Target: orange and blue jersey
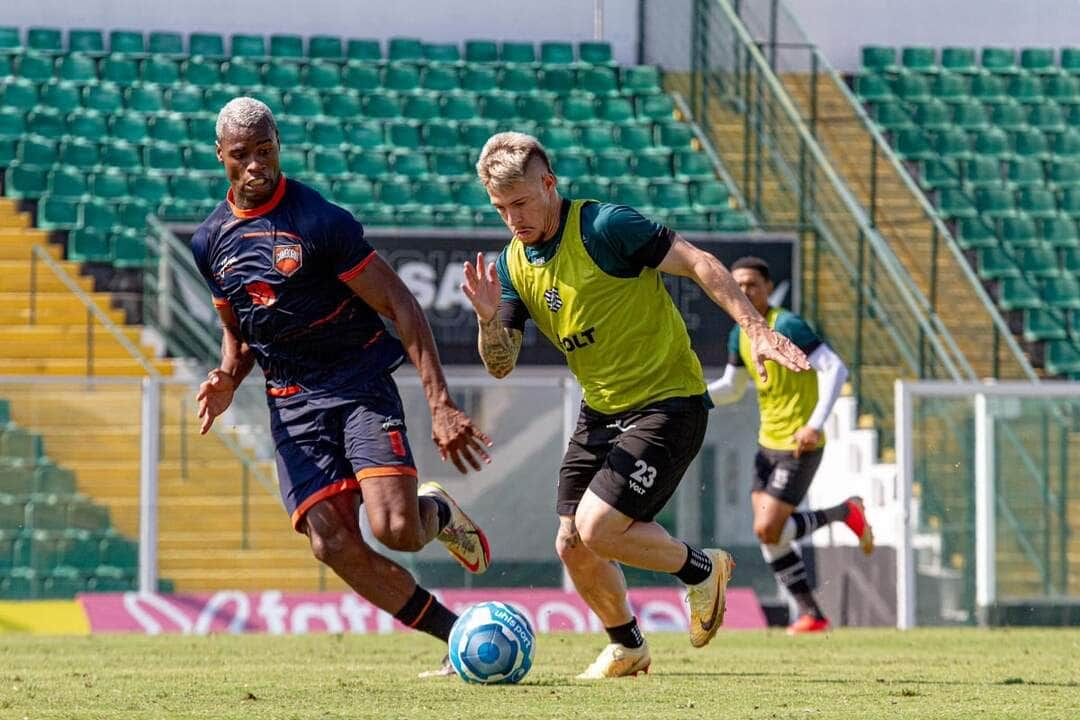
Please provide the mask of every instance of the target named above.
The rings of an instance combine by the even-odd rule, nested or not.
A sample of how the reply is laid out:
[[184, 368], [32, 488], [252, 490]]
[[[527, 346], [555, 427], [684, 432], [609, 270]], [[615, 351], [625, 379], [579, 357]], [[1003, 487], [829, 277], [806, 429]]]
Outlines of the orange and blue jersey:
[[241, 339], [248, 344], [265, 376], [270, 400], [304, 393], [307, 399], [350, 399], [356, 388], [404, 361], [403, 345], [388, 332], [380, 316], [351, 290], [345, 282], [359, 275], [376, 254], [364, 237], [363, 226], [346, 210], [327, 201], [313, 189], [282, 176], [272, 197], [264, 205], [248, 210], [236, 207], [230, 194], [199, 227], [190, 241], [194, 258], [212, 293], [215, 304], [229, 304], [239, 321]]

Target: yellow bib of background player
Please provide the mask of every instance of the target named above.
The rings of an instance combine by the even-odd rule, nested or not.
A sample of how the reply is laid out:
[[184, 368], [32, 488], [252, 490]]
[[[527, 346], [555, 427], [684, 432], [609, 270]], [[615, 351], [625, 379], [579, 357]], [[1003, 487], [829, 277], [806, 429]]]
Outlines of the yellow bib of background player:
[[565, 354], [569, 367], [582, 386], [587, 406], [603, 414], [613, 414], [668, 398], [695, 396], [706, 392], [701, 365], [691, 346], [685, 325], [662, 281], [660, 271], [646, 267], [637, 278], [618, 278], [605, 273], [590, 257], [584, 245], [580, 224], [580, 210], [586, 200], [572, 202], [556, 255], [543, 265], [530, 265], [520, 239], [513, 237], [506, 256], [511, 281], [541, 332]]
[[[796, 445], [793, 439], [794, 433], [808, 422], [818, 401], [817, 373], [811, 371], [793, 372], [772, 361], [765, 361], [768, 382], [763, 382], [751, 358], [749, 337], [740, 328], [739, 337], [739, 355], [754, 381], [758, 394], [760, 419], [759, 444], [763, 447], [775, 450], [794, 450]], [[782, 309], [770, 308], [765, 317], [769, 327], [774, 328]], [[819, 448], [825, 445], [825, 435], [822, 431]]]

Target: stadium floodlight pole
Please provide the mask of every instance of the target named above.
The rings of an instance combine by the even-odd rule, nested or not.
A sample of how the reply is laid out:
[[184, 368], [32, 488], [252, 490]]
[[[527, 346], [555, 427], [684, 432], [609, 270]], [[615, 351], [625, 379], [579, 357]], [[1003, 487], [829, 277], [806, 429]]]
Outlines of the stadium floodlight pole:
[[156, 591], [158, 570], [157, 545], [158, 533], [158, 476], [161, 379], [148, 376], [142, 379], [141, 407], [139, 553], [138, 584], [140, 593], [152, 593]]
[[996, 551], [995, 506], [996, 500], [994, 483], [995, 453], [994, 422], [985, 392], [974, 396], [974, 446], [975, 568], [976, 616], [980, 626], [990, 625], [992, 608], [996, 598], [996, 576], [995, 563]]
[[603, 27], [604, 5], [603, 0], [594, 0], [594, 19], [593, 38], [595, 41], [599, 41], [603, 40]]

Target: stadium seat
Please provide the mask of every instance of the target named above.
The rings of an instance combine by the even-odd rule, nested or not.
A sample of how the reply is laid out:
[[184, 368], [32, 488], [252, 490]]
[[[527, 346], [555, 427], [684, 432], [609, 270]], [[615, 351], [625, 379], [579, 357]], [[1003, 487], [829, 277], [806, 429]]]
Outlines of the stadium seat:
[[61, 30], [56, 28], [36, 27], [30, 27], [27, 32], [27, 46], [29, 49], [47, 53], [60, 54], [63, 52]]
[[374, 62], [382, 60], [382, 49], [379, 41], [370, 39], [348, 39], [346, 49], [346, 56], [349, 61], [354, 60], [368, 62]]
[[223, 76], [226, 83], [246, 88], [260, 86], [262, 82], [261, 65], [252, 58], [234, 57], [223, 65]]
[[536, 61], [535, 47], [532, 43], [518, 42], [503, 42], [500, 48], [500, 60], [505, 63], [521, 63], [530, 64]]
[[891, 101], [882, 101], [873, 106], [873, 117], [878, 126], [887, 131], [895, 131], [915, 128], [915, 123], [904, 103]]
[[97, 63], [91, 56], [73, 53], [65, 55], [61, 58], [57, 67], [57, 77], [62, 80], [66, 80], [79, 84], [85, 84], [97, 82]]
[[1023, 317], [1023, 338], [1029, 342], [1038, 342], [1050, 340], [1064, 340], [1069, 336], [1066, 327], [1065, 314], [1060, 311], [1046, 309], [1042, 307], [1025, 310]]
[[64, 114], [54, 108], [48, 107], [39, 107], [26, 117], [27, 130], [32, 134], [50, 140], [57, 140], [66, 134], [66, 123]]
[[150, 32], [148, 40], [147, 51], [152, 54], [171, 56], [179, 56], [184, 54], [183, 41], [181, 34], [173, 32]]
[[1063, 309], [1076, 310], [1080, 309], [1080, 282], [1073, 276], [1067, 275], [1049, 278], [1043, 284], [1043, 299], [1049, 307]]
[[294, 63], [277, 61], [267, 63], [264, 67], [262, 82], [267, 86], [285, 90], [302, 87], [300, 66]]
[[894, 72], [898, 69], [896, 63], [896, 48], [887, 46], [864, 46], [861, 51], [862, 59], [862, 67], [877, 73], [890, 73]]
[[110, 200], [119, 200], [129, 197], [129, 192], [127, 176], [123, 171], [113, 168], [103, 168], [100, 172], [94, 173], [90, 186], [90, 191], [93, 197]]
[[27, 497], [36, 492], [36, 488], [34, 480], [34, 466], [21, 462], [15, 462], [5, 459], [0, 465], [0, 496], [14, 496], [18, 498]]
[[656, 66], [648, 65], [628, 66], [619, 68], [620, 87], [624, 93], [635, 95], [643, 95], [654, 94], [663, 92], [660, 71]]
[[567, 42], [551, 41], [541, 42], [541, 47], [540, 62], [544, 65], [566, 65], [573, 64], [575, 60], [573, 46]]
[[670, 96], [663, 94], [658, 94], [639, 97], [636, 102], [637, 108], [638, 118], [661, 122], [671, 120], [674, 116], [674, 104]]
[[273, 34], [270, 38], [270, 56], [277, 58], [290, 58], [297, 59], [304, 57], [303, 43], [303, 39], [300, 35], [286, 34]]
[[97, 85], [88, 86], [83, 89], [82, 100], [83, 107], [110, 115], [123, 109], [123, 97], [119, 84], [102, 82]]
[[420, 125], [414, 121], [389, 121], [384, 127], [387, 140], [389, 144], [398, 148], [409, 149], [417, 149], [421, 146]]
[[576, 199], [590, 199], [599, 200], [608, 197], [609, 189], [609, 183], [605, 178], [591, 177], [584, 177], [576, 179], [569, 187], [569, 196]]
[[638, 178], [625, 178], [611, 183], [609, 189], [610, 196], [613, 202], [630, 206], [640, 210], [649, 206], [648, 182]]
[[419, 61], [424, 59], [423, 44], [421, 40], [413, 38], [408, 38], [398, 37], [389, 39], [388, 48], [388, 59], [392, 61]]
[[349, 61], [345, 66], [342, 72], [342, 80], [345, 87], [358, 91], [365, 92], [371, 91], [380, 87], [381, 81], [378, 67], [372, 64]]
[[465, 40], [465, 61], [469, 63], [495, 63], [499, 58], [497, 43], [491, 40], [475, 39]]
[[189, 54], [193, 56], [204, 56], [214, 58], [225, 58], [226, 56], [224, 40], [221, 34], [211, 33], [196, 32], [189, 35]]
[[438, 118], [441, 111], [438, 95], [434, 93], [414, 93], [405, 96], [401, 111], [403, 117], [416, 121], [425, 121]]
[[119, 29], [110, 31], [109, 36], [109, 52], [114, 56], [119, 54], [126, 55], [140, 55], [144, 53], [146, 49], [143, 33], [139, 31]]
[[706, 153], [687, 149], [682, 149], [674, 153], [674, 161], [675, 177], [683, 181], [706, 180], [716, 178], [716, 171]]
[[420, 72], [418, 66], [401, 62], [392, 62], [387, 65], [383, 72], [382, 79], [382, 86], [387, 89], [396, 91], [409, 92], [417, 89], [420, 85]]
[[151, 56], [143, 61], [141, 67], [141, 80], [146, 83], [164, 86], [172, 85], [178, 82], [180, 78], [180, 64], [175, 60], [165, 56]]
[[580, 62], [595, 65], [609, 65], [614, 64], [612, 49], [610, 43], [602, 41], [583, 41], [578, 43], [578, 55]]
[[[496, 91], [479, 96], [478, 100], [479, 106], [479, 115], [484, 118], [497, 121], [513, 120], [518, 115], [512, 94]], [[453, 117], [448, 115], [444, 111], [444, 116]]]
[[619, 96], [613, 96], [596, 99], [596, 118], [616, 124], [630, 122], [635, 121], [635, 115], [632, 102], [627, 98]]
[[434, 91], [446, 91], [459, 89], [461, 84], [457, 69], [453, 64], [431, 62], [421, 71], [420, 85], [423, 89]]
[[593, 170], [595, 175], [608, 179], [621, 177], [626, 175], [631, 156], [630, 152], [621, 148], [610, 147], [595, 152], [593, 162]]
[[1080, 350], [1069, 340], [1048, 341], [1045, 365], [1047, 371], [1052, 374], [1057, 375], [1080, 372]]
[[422, 48], [423, 58], [429, 62], [446, 63], [455, 63], [461, 60], [460, 51], [456, 43], [424, 43]]
[[362, 115], [362, 107], [359, 92], [343, 89], [324, 91], [321, 96], [324, 114], [341, 122], [347, 122]]
[[362, 149], [378, 149], [384, 147], [385, 143], [384, 131], [381, 123], [377, 121], [367, 121], [360, 120], [346, 124], [345, 131], [347, 142], [355, 148]]
[[337, 36], [323, 35], [314, 35], [309, 38], [308, 43], [308, 57], [314, 59], [324, 59], [332, 61], [344, 61], [344, 47], [341, 38]]
[[1016, 54], [1014, 49], [1002, 47], [985, 47], [981, 53], [981, 65], [983, 69], [995, 75], [1011, 75], [1016, 74], [1020, 71], [1016, 64]]
[[582, 68], [578, 74], [578, 88], [596, 95], [614, 94], [619, 92], [618, 82], [615, 71], [611, 68], [603, 66]]
[[134, 58], [113, 55], [102, 60], [100, 77], [103, 81], [129, 85], [139, 80], [139, 64]]
[[82, 105], [80, 86], [67, 81], [58, 81], [46, 84], [41, 90], [41, 104], [65, 112], [69, 112], [78, 108]]
[[1038, 224], [1040, 238], [1052, 246], [1064, 248], [1071, 248], [1080, 247], [1080, 236], [1077, 231], [1076, 223], [1069, 217], [1062, 215], [1056, 215], [1052, 217], [1043, 218]]
[[370, 118], [389, 119], [400, 117], [401, 113], [400, 102], [396, 94], [384, 93], [366, 95], [362, 99], [363, 114]]
[[951, 127], [953, 123], [952, 111], [946, 103], [936, 98], [931, 98], [915, 104], [914, 122], [924, 130], [936, 131]]
[[2, 26], [0, 29], [0, 54], [15, 54], [22, 48], [22, 44], [18, 27]]
[[901, 64], [904, 70], [922, 74], [932, 74], [938, 72], [935, 49], [931, 47], [921, 46], [911, 46], [902, 48], [901, 53]]
[[538, 91], [518, 96], [517, 104], [517, 115], [522, 118], [543, 125], [549, 124], [556, 116], [556, 96], [552, 93]]
[[90, 262], [111, 263], [114, 259], [111, 242], [108, 233], [95, 228], [83, 226], [70, 231], [67, 243], [67, 255], [69, 260], [82, 263]]

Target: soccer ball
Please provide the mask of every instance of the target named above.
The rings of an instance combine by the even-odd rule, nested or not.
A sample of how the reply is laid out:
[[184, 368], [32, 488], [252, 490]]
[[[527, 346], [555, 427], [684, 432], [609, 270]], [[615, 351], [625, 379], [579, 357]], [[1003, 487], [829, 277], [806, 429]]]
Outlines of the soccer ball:
[[500, 602], [484, 602], [469, 607], [454, 624], [449, 639], [449, 658], [457, 674], [466, 682], [481, 684], [507, 684], [519, 682], [531, 668], [535, 644], [534, 632], [527, 618], [514, 606]]

